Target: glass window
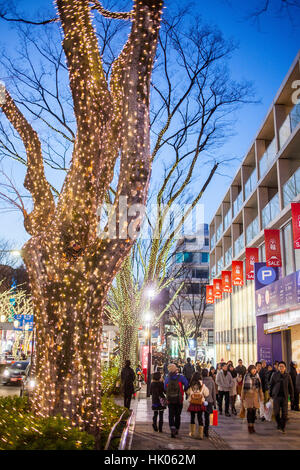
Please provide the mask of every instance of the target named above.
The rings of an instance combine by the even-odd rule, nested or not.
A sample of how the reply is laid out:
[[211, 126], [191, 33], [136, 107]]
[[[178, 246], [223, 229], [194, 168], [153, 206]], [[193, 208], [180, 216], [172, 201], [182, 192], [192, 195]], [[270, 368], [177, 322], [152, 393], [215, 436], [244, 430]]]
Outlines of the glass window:
[[176, 263], [183, 263], [183, 253], [176, 253], [175, 257], [176, 261]]
[[201, 262], [205, 263], [209, 262], [209, 253], [201, 253]]
[[300, 270], [300, 249], [293, 250], [295, 251], [295, 267], [296, 271], [299, 270]]
[[292, 239], [291, 232], [292, 228], [291, 227], [291, 223], [290, 223], [284, 227], [283, 230], [284, 249], [285, 263], [285, 275], [287, 275], [293, 272], [293, 258]]

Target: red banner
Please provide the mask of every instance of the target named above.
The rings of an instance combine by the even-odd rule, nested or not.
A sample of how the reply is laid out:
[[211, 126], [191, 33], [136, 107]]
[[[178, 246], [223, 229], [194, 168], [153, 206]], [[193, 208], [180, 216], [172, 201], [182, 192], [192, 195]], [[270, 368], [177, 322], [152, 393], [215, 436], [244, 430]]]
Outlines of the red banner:
[[231, 275], [231, 271], [222, 271], [222, 288], [223, 292], [227, 292], [230, 293], [232, 292]]
[[213, 304], [214, 302], [214, 295], [213, 286], [209, 285], [210, 286], [206, 286], [206, 303], [209, 304]]
[[259, 252], [258, 248], [246, 248], [246, 279], [249, 280], [254, 280], [254, 263], [259, 262]]
[[296, 203], [291, 203], [292, 219], [293, 231], [294, 249], [300, 249], [300, 202]]
[[243, 286], [244, 284], [243, 264], [243, 261], [232, 261], [232, 285], [237, 286]]
[[222, 299], [222, 280], [220, 279], [214, 279], [213, 282], [213, 288], [214, 298], [217, 299]]
[[280, 230], [264, 230], [265, 238], [266, 265], [269, 267], [281, 267], [282, 265], [281, 255], [280, 238]]

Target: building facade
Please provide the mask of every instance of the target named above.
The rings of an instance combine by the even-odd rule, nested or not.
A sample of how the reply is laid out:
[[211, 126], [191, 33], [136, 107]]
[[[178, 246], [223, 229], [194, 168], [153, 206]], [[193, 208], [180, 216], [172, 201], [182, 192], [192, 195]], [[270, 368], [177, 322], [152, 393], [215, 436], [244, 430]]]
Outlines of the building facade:
[[[208, 224], [204, 224], [197, 235], [191, 236], [185, 236], [178, 240], [176, 247], [172, 256], [172, 261], [169, 276], [174, 278], [169, 290], [169, 298], [171, 298], [177, 290], [179, 286], [183, 283], [183, 288], [169, 310], [169, 318], [176, 317], [185, 324], [185, 332], [190, 332], [194, 328], [199, 326], [198, 331], [199, 335], [196, 339], [189, 336], [188, 345], [180, 344], [174, 335], [169, 334], [169, 350], [172, 357], [179, 356], [179, 349], [182, 354], [205, 361], [214, 359], [214, 337], [213, 310], [211, 306], [205, 304], [205, 287], [209, 281], [209, 231]], [[169, 333], [175, 332], [171, 322], [167, 322], [166, 328]]]
[[[283, 263], [279, 273], [279, 283], [286, 284], [289, 276], [293, 277], [296, 290], [300, 279], [300, 250], [293, 249], [291, 202], [300, 202], [300, 113], [299, 94], [300, 74], [300, 54], [299, 52], [275, 97], [264, 121], [257, 134], [210, 224], [210, 279], [221, 277], [222, 270], [231, 270], [233, 260], [245, 260], [245, 247], [259, 247], [259, 261], [265, 261], [265, 244], [264, 229], [273, 229], [280, 230], [281, 251]], [[240, 357], [247, 363], [252, 363], [266, 353], [269, 361], [279, 359], [300, 361], [300, 309], [295, 298], [288, 300], [278, 308], [274, 306], [262, 315], [258, 311], [258, 296], [255, 296], [255, 284], [253, 280], [244, 281], [244, 287], [233, 287], [232, 294], [223, 293], [222, 299], [214, 301], [216, 352], [217, 360], [232, 360], [236, 362]], [[265, 342], [272, 346], [265, 349], [259, 349], [260, 344]], [[298, 86], [298, 96], [296, 92]]]

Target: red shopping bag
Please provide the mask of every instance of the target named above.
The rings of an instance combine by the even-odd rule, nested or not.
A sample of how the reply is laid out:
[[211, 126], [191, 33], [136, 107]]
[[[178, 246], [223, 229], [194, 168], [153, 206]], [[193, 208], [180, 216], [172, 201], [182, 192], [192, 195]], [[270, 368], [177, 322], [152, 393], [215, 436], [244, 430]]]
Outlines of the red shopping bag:
[[213, 426], [218, 426], [218, 410], [213, 410]]

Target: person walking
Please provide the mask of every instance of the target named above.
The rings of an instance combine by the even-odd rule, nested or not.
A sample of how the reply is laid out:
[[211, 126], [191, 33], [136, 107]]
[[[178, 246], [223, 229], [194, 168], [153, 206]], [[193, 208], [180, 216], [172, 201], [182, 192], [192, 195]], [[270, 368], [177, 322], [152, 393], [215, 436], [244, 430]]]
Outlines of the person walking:
[[205, 411], [205, 407], [204, 403], [209, 394], [209, 390], [203, 383], [200, 376], [199, 372], [195, 372], [191, 378], [189, 387], [186, 393], [188, 398], [189, 406], [187, 411], [191, 414], [190, 424], [190, 428], [189, 437], [196, 437], [196, 426], [195, 419], [197, 414], [197, 416], [199, 426], [198, 431], [198, 435], [199, 439], [203, 439], [204, 426], [203, 425], [203, 412]]
[[131, 362], [129, 360], [125, 360], [125, 365], [121, 371], [121, 375], [122, 387], [124, 395], [124, 406], [128, 409], [130, 409], [131, 399], [132, 399], [132, 395], [134, 392], [134, 387], [135, 375], [134, 370], [129, 366], [131, 366]]
[[237, 415], [237, 412], [235, 406], [237, 395], [237, 373], [233, 365], [229, 365], [228, 369], [232, 377], [233, 382], [232, 386], [230, 390], [230, 400], [231, 412], [233, 415]]
[[278, 371], [273, 373], [271, 380], [270, 387], [270, 395], [273, 400], [273, 408], [275, 417], [277, 424], [277, 429], [285, 433], [285, 429], [287, 420], [288, 410], [288, 396], [290, 393], [291, 403], [293, 403], [294, 399], [294, 390], [292, 381], [291, 376], [287, 373], [286, 369], [286, 365], [284, 361], [280, 361], [278, 367]]
[[227, 364], [226, 363], [222, 366], [221, 370], [218, 371], [216, 379], [216, 383], [218, 387], [218, 399], [219, 413], [222, 414], [222, 408], [223, 396], [225, 399], [225, 416], [230, 417], [229, 409], [230, 395], [230, 391], [233, 385], [233, 381], [232, 376], [228, 370], [227, 368]]
[[166, 360], [163, 366], [163, 371], [165, 378], [168, 374], [168, 365], [169, 365], [167, 360]]
[[291, 401], [291, 409], [294, 411], [299, 411], [299, 392], [297, 389], [297, 367], [297, 363], [292, 361], [290, 364], [290, 375], [292, 380], [294, 391], [294, 399], [292, 403]]
[[248, 431], [250, 434], [255, 433], [254, 425], [256, 418], [256, 410], [260, 408], [260, 402], [263, 402], [264, 396], [262, 390], [262, 386], [260, 378], [256, 368], [254, 365], [250, 365], [246, 374], [243, 381], [243, 386], [241, 394], [242, 406], [247, 409], [247, 413]]
[[191, 357], [190, 359], [188, 356], [187, 361], [183, 368], [183, 374], [189, 383], [192, 377], [195, 372], [195, 368], [193, 364], [191, 364]]
[[[153, 418], [153, 424], [152, 424], [154, 431], [159, 432], [163, 432], [163, 415], [166, 408], [165, 402], [166, 400], [164, 389], [164, 384], [161, 378], [161, 374], [158, 371], [153, 374], [153, 378], [150, 387], [150, 394], [152, 397], [152, 410], [154, 411]], [[159, 422], [157, 426], [158, 415], [159, 417]]]
[[210, 415], [213, 411], [213, 406], [215, 410], [216, 408], [216, 387], [215, 382], [213, 377], [209, 374], [207, 369], [202, 370], [202, 379], [203, 383], [207, 388], [209, 390], [209, 394], [206, 398], [206, 400], [208, 404], [206, 407], [204, 414], [205, 417], [204, 434], [207, 437], [209, 437], [209, 433]]
[[184, 393], [188, 388], [189, 384], [185, 376], [178, 373], [178, 369], [176, 364], [170, 364], [168, 367], [168, 374], [166, 378], [164, 383], [164, 387], [166, 394], [168, 404], [169, 414], [169, 424], [171, 432], [171, 437], [175, 438], [180, 428], [181, 420], [181, 414], [183, 406], [183, 401]]
[[241, 397], [242, 388], [243, 384], [243, 380], [245, 375], [247, 371], [245, 365], [244, 367], [243, 362], [241, 358], [240, 360], [239, 358], [237, 368], [236, 366], [235, 370], [237, 373], [237, 395], [239, 395]]

